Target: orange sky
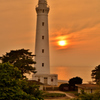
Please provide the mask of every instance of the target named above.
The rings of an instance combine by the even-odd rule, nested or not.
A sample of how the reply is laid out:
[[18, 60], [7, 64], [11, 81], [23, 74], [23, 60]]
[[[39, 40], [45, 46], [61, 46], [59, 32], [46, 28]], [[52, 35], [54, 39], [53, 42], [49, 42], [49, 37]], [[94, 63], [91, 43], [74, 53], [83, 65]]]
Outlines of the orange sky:
[[[68, 79], [73, 77], [78, 76], [84, 79], [84, 82], [91, 80], [91, 70], [96, 66], [100, 64], [100, 0], [47, 0], [50, 7], [49, 20], [49, 26], [50, 46], [50, 59], [51, 73], [58, 73], [59, 75], [59, 79], [63, 79], [68, 80]], [[5, 53], [10, 51], [11, 50], [19, 49], [23, 48], [28, 49], [34, 53], [35, 34], [36, 26], [36, 13], [35, 8], [38, 2], [38, 0], [0, 0], [0, 55], [5, 54]], [[68, 45], [64, 47], [59, 47], [57, 44], [58, 40], [62, 39], [63, 37], [68, 43]], [[61, 73], [63, 72], [63, 76], [61, 76], [62, 74]], [[62, 71], [62, 72], [59, 72], [59, 70]]]

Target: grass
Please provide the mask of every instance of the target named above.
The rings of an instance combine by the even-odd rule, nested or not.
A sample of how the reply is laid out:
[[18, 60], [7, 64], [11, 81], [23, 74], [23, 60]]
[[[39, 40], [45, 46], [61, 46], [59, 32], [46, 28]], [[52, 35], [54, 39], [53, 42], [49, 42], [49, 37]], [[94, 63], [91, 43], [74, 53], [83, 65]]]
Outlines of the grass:
[[[54, 100], [52, 99], [57, 100], [73, 100], [75, 99], [71, 99], [67, 98], [65, 94], [61, 93], [49, 93], [45, 91], [43, 95], [44, 99], [45, 100]], [[77, 91], [67, 91], [65, 92], [64, 90], [64, 92], [69, 94], [70, 95], [74, 97], [74, 96], [77, 97], [75, 94], [77, 94]]]
[[77, 91], [66, 91], [66, 93], [73, 93], [74, 94], [79, 92]]
[[[71, 96], [75, 98], [77, 98], [79, 94], [78, 91], [67, 91], [64, 93], [66, 93]], [[73, 100], [75, 99], [71, 99], [69, 100]]]
[[78, 91], [66, 91], [66, 93], [73, 94], [73, 95], [77, 95], [78, 93]]
[[66, 95], [61, 93], [44, 93], [43, 96], [45, 98], [51, 98], [62, 97], [66, 97]]

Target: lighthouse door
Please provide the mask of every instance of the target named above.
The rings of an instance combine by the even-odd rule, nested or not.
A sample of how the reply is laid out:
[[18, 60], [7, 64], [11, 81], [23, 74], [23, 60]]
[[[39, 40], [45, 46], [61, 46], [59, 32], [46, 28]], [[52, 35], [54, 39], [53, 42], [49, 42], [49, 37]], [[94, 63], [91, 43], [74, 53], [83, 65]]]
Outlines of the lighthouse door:
[[47, 84], [48, 78], [46, 77], [44, 77], [44, 84]]

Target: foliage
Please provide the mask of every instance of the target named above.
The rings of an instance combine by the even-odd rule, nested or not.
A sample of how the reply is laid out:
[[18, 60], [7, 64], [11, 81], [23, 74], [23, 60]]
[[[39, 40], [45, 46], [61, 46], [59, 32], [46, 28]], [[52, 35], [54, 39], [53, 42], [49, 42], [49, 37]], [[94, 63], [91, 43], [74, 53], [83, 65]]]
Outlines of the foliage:
[[82, 78], [78, 77], [74, 77], [70, 79], [69, 82], [70, 90], [75, 90], [76, 87], [75, 84], [82, 84]]
[[31, 73], [29, 72], [36, 73], [35, 68], [31, 66], [33, 65], [31, 64], [35, 64], [36, 62], [32, 60], [34, 59], [32, 59], [34, 55], [33, 56], [31, 51], [30, 53], [28, 48], [28, 50], [22, 49], [18, 50], [12, 50], [8, 53], [7, 53], [1, 57], [0, 58], [2, 61], [2, 63], [8, 62], [12, 64], [16, 67], [18, 67], [19, 71], [20, 69], [23, 76], [24, 76], [25, 73]]
[[[37, 87], [38, 86], [33, 85], [29, 85], [27, 81], [25, 80], [27, 79], [22, 79], [21, 71], [16, 67], [15, 67], [12, 65], [8, 63], [2, 63], [4, 64], [0, 64], [0, 100], [39, 100], [37, 99], [41, 100], [42, 98], [41, 99], [41, 94]], [[33, 93], [31, 89], [32, 89], [33, 89], [35, 94], [33, 96]], [[27, 91], [24, 89], [27, 88]], [[29, 91], [30, 91], [31, 90], [31, 92], [26, 92]]]
[[82, 84], [82, 78], [78, 77], [73, 77], [75, 78], [72, 78], [69, 80], [69, 84], [72, 85], [78, 84]]
[[79, 95], [79, 99], [80, 98], [83, 100], [92, 100], [93, 96], [92, 94], [85, 94], [87, 93]]
[[98, 67], [97, 65], [93, 71], [92, 69], [92, 75], [91, 73], [92, 78], [92, 80], [93, 78], [95, 83], [96, 81], [97, 85], [100, 81], [100, 65], [98, 65]]
[[95, 92], [97, 93], [92, 94], [88, 94], [82, 91], [82, 92], [78, 97], [77, 99], [72, 99], [75, 100], [100, 100], [100, 91]]
[[93, 96], [93, 99], [91, 100], [100, 100], [100, 91], [96, 92]]
[[43, 98], [42, 93], [43, 95], [43, 92], [39, 90], [39, 86], [35, 84], [30, 84], [27, 80], [27, 83], [25, 79], [22, 83], [23, 84], [22, 87], [23, 91], [26, 92], [26, 93], [31, 95], [34, 96], [34, 97], [39, 99], [40, 100], [44, 99]]
[[77, 84], [82, 84], [82, 79], [79, 77], [73, 77], [75, 78], [72, 78], [69, 80], [69, 84], [65, 83], [67, 84], [62, 84], [59, 86], [59, 90], [64, 91], [69, 91], [67, 90], [73, 91], [71, 90], [76, 90], [78, 88], [74, 85]]
[[69, 89], [69, 84], [65, 83], [67, 84], [62, 84], [59, 86], [59, 90], [62, 91], [70, 90]]
[[78, 96], [80, 95], [80, 93], [76, 93], [73, 95]]
[[45, 98], [52, 97], [65, 97], [67, 95], [60, 93], [46, 93], [42, 96]]

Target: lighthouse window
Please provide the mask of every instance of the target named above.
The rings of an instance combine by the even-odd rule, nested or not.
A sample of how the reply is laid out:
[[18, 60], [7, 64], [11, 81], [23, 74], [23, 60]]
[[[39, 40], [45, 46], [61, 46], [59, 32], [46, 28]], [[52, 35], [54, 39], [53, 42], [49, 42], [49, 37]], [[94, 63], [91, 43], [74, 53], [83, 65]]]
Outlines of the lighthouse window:
[[42, 63], [42, 67], [44, 67], [44, 63]]
[[40, 79], [38, 79], [38, 82], [40, 82]]
[[42, 49], [42, 53], [44, 53], [44, 49]]
[[42, 22], [42, 26], [44, 26], [44, 22]]
[[53, 78], [52, 77], [51, 82], [53, 82]]
[[43, 12], [44, 14], [44, 10], [43, 8]]
[[42, 36], [42, 39], [44, 39], [44, 36]]
[[44, 79], [47, 79], [47, 77], [44, 77]]

